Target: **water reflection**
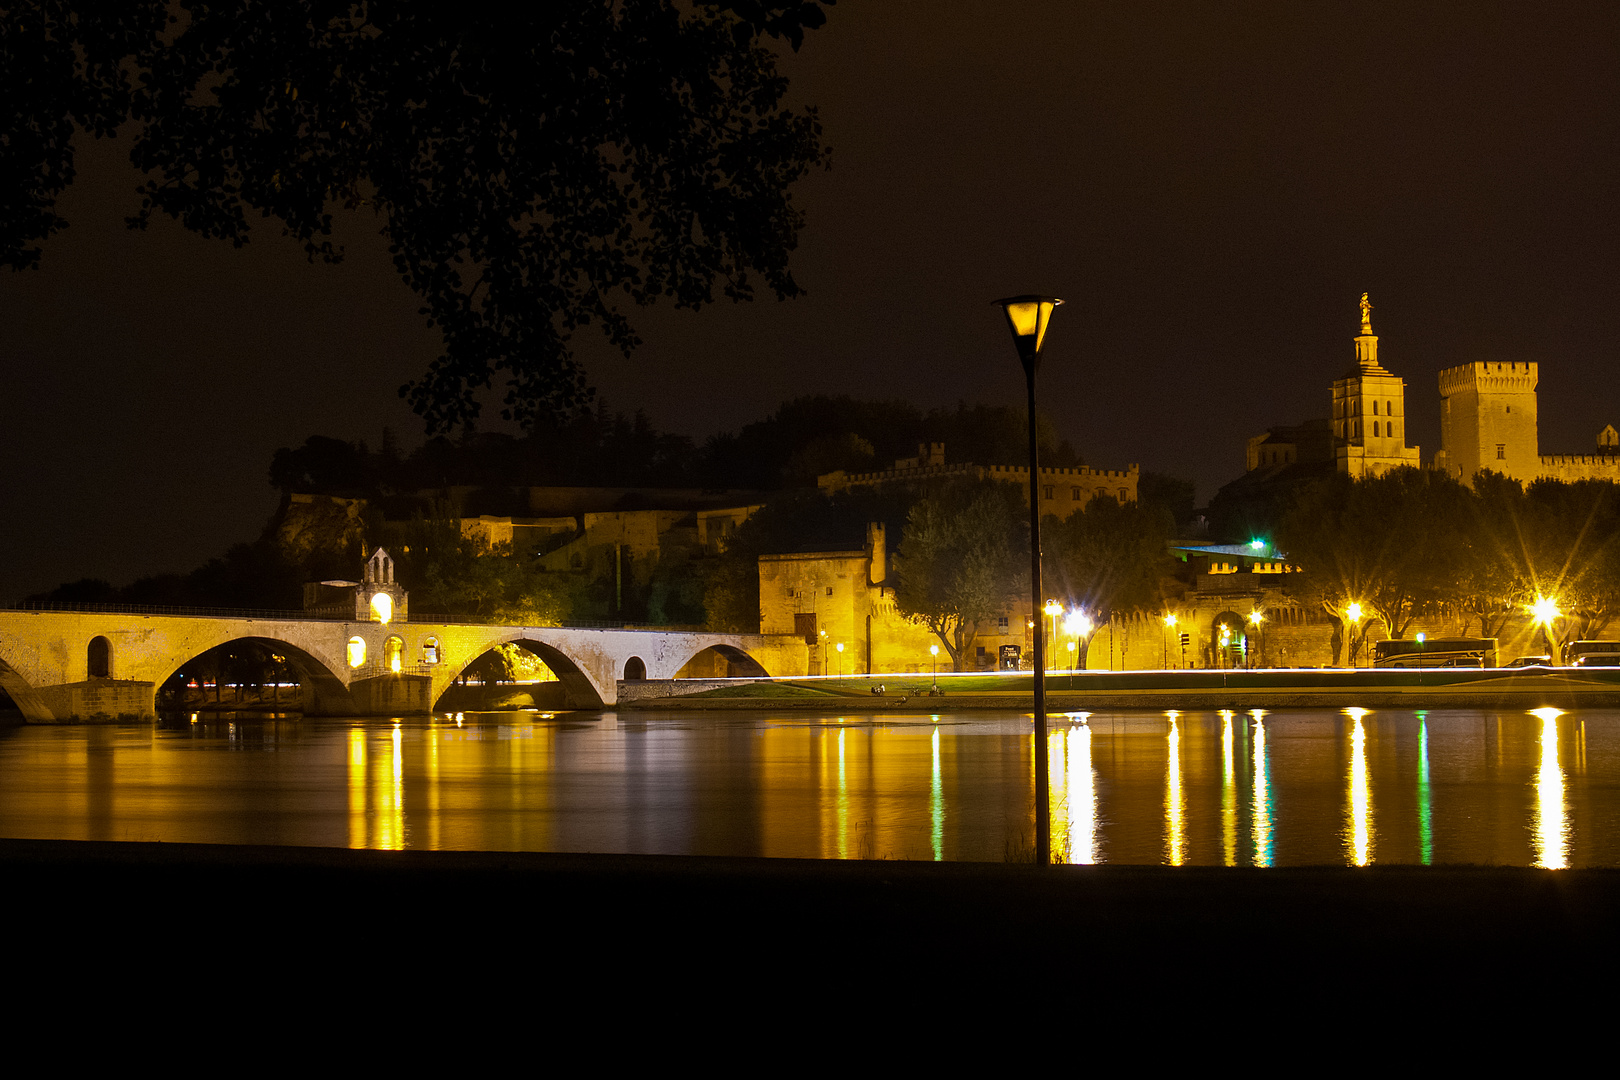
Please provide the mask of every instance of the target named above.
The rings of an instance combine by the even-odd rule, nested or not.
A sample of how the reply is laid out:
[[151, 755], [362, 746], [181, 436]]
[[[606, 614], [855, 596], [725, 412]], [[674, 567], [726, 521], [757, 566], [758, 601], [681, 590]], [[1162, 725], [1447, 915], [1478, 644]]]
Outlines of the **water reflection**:
[[1349, 775], [1349, 817], [1347, 836], [1350, 860], [1357, 866], [1366, 866], [1371, 860], [1371, 806], [1366, 754], [1366, 736], [1363, 721], [1369, 710], [1358, 708], [1350, 708], [1343, 711], [1354, 720], [1351, 735], [1352, 757]]
[[1531, 712], [1540, 719], [1540, 765], [1535, 779], [1536, 801], [1532, 825], [1532, 844], [1535, 856], [1534, 865], [1547, 868], [1564, 868], [1568, 866], [1568, 831], [1565, 798], [1565, 782], [1558, 755], [1558, 718], [1563, 712], [1554, 708], [1542, 708]]
[[[425, 721], [267, 721], [181, 716], [164, 728], [25, 728], [0, 731], [0, 835], [119, 840], [501, 850], [609, 851], [932, 860], [1028, 858], [1032, 843], [1029, 719], [1009, 712], [948, 716], [783, 717], [727, 714], [468, 714]], [[1620, 712], [1336, 711], [1075, 713], [1050, 736], [1053, 850], [1070, 862], [1290, 865], [1445, 862], [1508, 865], [1620, 865]]]
[[1222, 710], [1220, 714], [1222, 721], [1222, 784], [1221, 807], [1223, 863], [1228, 866], [1236, 865], [1237, 824], [1236, 820], [1237, 806], [1233, 723], [1234, 713], [1230, 710]]
[[1419, 722], [1419, 752], [1417, 794], [1419, 821], [1420, 862], [1424, 865], [1432, 865], [1432, 830], [1427, 718], [1426, 711], [1418, 711], [1416, 715]]
[[1180, 734], [1177, 721], [1180, 714], [1172, 709], [1167, 714], [1170, 724], [1168, 736], [1168, 761], [1165, 797], [1166, 860], [1171, 865], [1180, 866], [1184, 860], [1185, 838], [1180, 758]]
[[1273, 865], [1272, 793], [1264, 719], [1266, 711], [1257, 709], [1250, 712], [1253, 722], [1251, 813], [1254, 843], [1254, 865], [1264, 867]]

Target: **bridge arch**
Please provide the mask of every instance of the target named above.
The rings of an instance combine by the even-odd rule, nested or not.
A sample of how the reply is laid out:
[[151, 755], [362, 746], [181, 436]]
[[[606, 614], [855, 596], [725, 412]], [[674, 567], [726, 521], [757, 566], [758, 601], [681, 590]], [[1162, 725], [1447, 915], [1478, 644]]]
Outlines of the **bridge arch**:
[[255, 635], [238, 635], [224, 638], [192, 653], [181, 662], [173, 664], [155, 686], [160, 691], [177, 674], [206, 654], [238, 642], [247, 642], [263, 646], [283, 658], [299, 679], [302, 689], [301, 700], [297, 704], [302, 712], [312, 715], [350, 715], [357, 712], [353, 696], [342, 678], [326, 661], [307, 650], [279, 638]]
[[0, 641], [0, 685], [28, 722], [48, 722], [56, 718], [41, 696], [22, 674], [6, 660], [4, 643]]
[[520, 634], [515, 636], [493, 640], [458, 663], [443, 662], [435, 669], [433, 691], [435, 704], [456, 680], [486, 654], [503, 645], [515, 645], [536, 656], [556, 675], [561, 687], [566, 708], [600, 709], [605, 707], [605, 698], [591, 676], [576, 660], [549, 643], [538, 638]]
[[646, 679], [646, 665], [640, 656], [632, 656], [625, 662], [622, 677], [625, 681], [642, 681]]
[[741, 648], [726, 643], [715, 643], [702, 648], [686, 659], [676, 672], [673, 678], [767, 678], [769, 674], [761, 663]]

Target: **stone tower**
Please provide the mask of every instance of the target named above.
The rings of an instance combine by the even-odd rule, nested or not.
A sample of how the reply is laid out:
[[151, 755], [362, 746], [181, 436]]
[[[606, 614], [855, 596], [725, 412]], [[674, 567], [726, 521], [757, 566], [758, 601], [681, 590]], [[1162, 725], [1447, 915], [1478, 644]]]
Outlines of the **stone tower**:
[[1434, 465], [1471, 487], [1476, 473], [1488, 469], [1527, 483], [1544, 472], [1538, 450], [1537, 401], [1538, 364], [1531, 362], [1476, 362], [1446, 369], [1439, 373], [1439, 387], [1442, 400], [1442, 447]]
[[1373, 335], [1370, 322], [1371, 305], [1365, 292], [1361, 299], [1361, 333], [1355, 338], [1356, 366], [1332, 385], [1333, 405], [1332, 419], [1337, 470], [1354, 478], [1377, 475], [1396, 467], [1419, 465], [1419, 448], [1405, 446], [1404, 381], [1383, 368], [1378, 361], [1378, 338]]

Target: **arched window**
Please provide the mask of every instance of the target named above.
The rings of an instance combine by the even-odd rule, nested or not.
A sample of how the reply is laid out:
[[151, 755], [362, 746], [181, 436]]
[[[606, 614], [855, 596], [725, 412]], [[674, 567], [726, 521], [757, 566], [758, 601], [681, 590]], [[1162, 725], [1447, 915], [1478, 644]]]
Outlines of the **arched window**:
[[1374, 401], [1372, 411], [1375, 416], [1379, 415], [1379, 406], [1378, 402]]
[[625, 664], [623, 677], [625, 681], [642, 681], [646, 679], [646, 671], [644, 662], [638, 657], [631, 657]]
[[107, 678], [111, 676], [111, 649], [109, 640], [103, 636], [97, 636], [90, 640], [87, 651], [88, 673], [90, 678]]
[[422, 643], [422, 653], [423, 663], [430, 665], [440, 663], [440, 647], [438, 639], [434, 637], [429, 637]]
[[404, 641], [399, 636], [391, 636], [385, 640], [384, 649], [384, 662], [388, 670], [397, 673], [401, 670], [404, 647]]
[[1379, 436], [1379, 421], [1374, 421], [1372, 428], [1372, 434], [1375, 438]]
[[366, 642], [361, 638], [357, 636], [351, 638], [347, 644], [347, 660], [350, 668], [359, 668], [364, 664], [366, 655]]

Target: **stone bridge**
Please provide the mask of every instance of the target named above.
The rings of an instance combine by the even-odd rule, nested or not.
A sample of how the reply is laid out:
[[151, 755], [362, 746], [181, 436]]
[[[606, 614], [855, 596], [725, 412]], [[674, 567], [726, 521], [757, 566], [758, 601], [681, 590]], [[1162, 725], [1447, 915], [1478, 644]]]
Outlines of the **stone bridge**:
[[431, 623], [350, 622], [268, 613], [264, 616], [136, 614], [113, 612], [0, 611], [0, 683], [30, 722], [153, 716], [157, 689], [187, 662], [218, 646], [245, 640], [267, 644], [299, 674], [303, 699], [288, 704], [310, 715], [381, 715], [426, 713], [472, 661], [496, 646], [513, 642], [539, 656], [559, 678], [569, 708], [600, 708], [616, 704], [620, 679], [670, 679], [703, 653], [723, 675], [803, 675], [808, 667], [804, 639], [790, 635], [745, 635], [699, 632]]

